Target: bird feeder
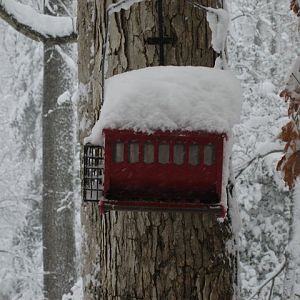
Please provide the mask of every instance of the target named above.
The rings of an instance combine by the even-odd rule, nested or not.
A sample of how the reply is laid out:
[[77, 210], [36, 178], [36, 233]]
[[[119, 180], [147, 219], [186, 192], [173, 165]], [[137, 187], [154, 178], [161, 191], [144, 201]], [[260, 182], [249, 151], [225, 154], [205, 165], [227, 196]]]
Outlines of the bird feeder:
[[[222, 109], [223, 101], [219, 101], [221, 115], [211, 122], [207, 113], [203, 113], [203, 109], [209, 110], [212, 104], [188, 107], [192, 103], [182, 101], [179, 108], [176, 99], [172, 102], [167, 101], [167, 105], [161, 105], [160, 101], [166, 100], [166, 96], [172, 98], [163, 88], [154, 94], [159, 95], [158, 103], [151, 97], [154, 106], [151, 112], [159, 118], [145, 115], [150, 99], [137, 99], [131, 88], [126, 96], [127, 88], [119, 95], [114, 92], [111, 96], [107, 95], [106, 102], [112, 101], [106, 106], [105, 102], [98, 125], [92, 135], [87, 140], [84, 150], [84, 166], [83, 193], [85, 201], [99, 201], [99, 206], [101, 213], [111, 210], [168, 211], [203, 211], [225, 217], [226, 211], [225, 188], [227, 180], [228, 156], [226, 152], [228, 140], [228, 123], [220, 125], [216, 123], [225, 118], [227, 108]], [[174, 115], [174, 119], [179, 124], [175, 130], [164, 121], [159, 124], [159, 119], [166, 119], [164, 113]], [[125, 86], [136, 81], [130, 78], [126, 82], [126, 76], [118, 78], [117, 87], [111, 86], [114, 91], [121, 88], [125, 80]], [[169, 69], [168, 75], [176, 73], [180, 67], [159, 67], [160, 71], [164, 72], [165, 68]], [[174, 94], [174, 98], [182, 98], [179, 92]], [[151, 85], [151, 79], [156, 76], [154, 74], [146, 81]], [[204, 94], [204, 102], [211, 100], [212, 96], [207, 98]], [[220, 71], [213, 71], [215, 80]], [[146, 98], [152, 95], [146, 91]], [[202, 71], [207, 68], [195, 68]], [[197, 120], [197, 126], [192, 124]], [[137, 91], [139, 96], [144, 94]], [[119, 112], [124, 111], [124, 116]], [[193, 115], [196, 111], [200, 114]], [[210, 128], [207, 124], [213, 124]], [[90, 143], [97, 144], [102, 144], [97, 146]], [[231, 110], [237, 109], [233, 106]], [[180, 81], [182, 86], [182, 77]]]

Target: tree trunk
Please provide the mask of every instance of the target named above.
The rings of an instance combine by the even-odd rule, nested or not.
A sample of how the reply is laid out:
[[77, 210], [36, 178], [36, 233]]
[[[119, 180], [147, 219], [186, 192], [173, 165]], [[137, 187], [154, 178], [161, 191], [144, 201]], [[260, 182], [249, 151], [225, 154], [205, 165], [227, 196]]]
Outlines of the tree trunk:
[[299, 198], [300, 200], [300, 182], [297, 181], [294, 188], [293, 192], [292, 201], [290, 209], [289, 235], [288, 244], [285, 252], [286, 264], [284, 276], [282, 299], [289, 300], [294, 300], [295, 298], [296, 271], [299, 267], [298, 248], [299, 250], [299, 239], [297, 235], [299, 234], [300, 223], [298, 218], [300, 211]]
[[[61, 299], [63, 294], [68, 292], [74, 283], [75, 275], [75, 261], [74, 215], [73, 192], [73, 173], [74, 151], [73, 126], [73, 113], [71, 99], [65, 102], [60, 105], [57, 103], [58, 97], [71, 87], [71, 77], [66, 71], [68, 68], [60, 55], [53, 45], [44, 44], [44, 80], [42, 125], [43, 135], [43, 206], [42, 210], [43, 240], [44, 282], [45, 297], [50, 300], [56, 300]], [[60, 5], [60, 1], [51, 0], [49, 5]], [[51, 14], [46, 8], [44, 13]], [[64, 50], [69, 50], [65, 45]]]
[[[85, 300], [108, 299], [204, 299], [220, 300], [237, 299], [237, 275], [236, 253], [226, 247], [234, 240], [229, 219], [222, 223], [218, 222], [214, 216], [203, 213], [118, 212], [111, 212], [99, 217], [97, 205], [84, 204], [82, 208], [82, 222], [85, 230], [83, 275], [85, 286]], [[156, 2], [147, 0], [141, 3], [135, 4], [128, 10], [111, 15], [109, 24], [109, 47], [107, 51], [108, 67], [107, 76], [148, 66], [154, 66], [159, 64], [158, 46], [146, 44], [147, 37], [158, 37], [158, 18]], [[109, 5], [110, 1], [89, 1], [79, 0], [78, 4], [79, 36], [79, 78], [81, 85], [81, 96], [79, 106], [79, 113], [81, 128], [81, 138], [85, 137], [100, 112], [101, 91], [101, 65], [102, 49], [105, 33], [105, 8]], [[196, 9], [183, 0], [163, 0], [165, 36], [176, 36], [176, 43], [165, 46], [165, 61], [167, 65], [175, 65], [214, 66], [215, 54], [210, 46], [211, 36], [204, 11]], [[217, 7], [218, 0], [201, 1], [204, 6]]]

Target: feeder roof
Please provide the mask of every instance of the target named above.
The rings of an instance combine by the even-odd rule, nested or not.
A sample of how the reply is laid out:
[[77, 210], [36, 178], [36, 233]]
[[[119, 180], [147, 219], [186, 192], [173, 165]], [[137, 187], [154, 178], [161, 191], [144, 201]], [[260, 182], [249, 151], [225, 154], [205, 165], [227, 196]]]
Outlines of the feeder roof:
[[203, 67], [187, 67], [167, 66], [165, 67], [151, 67], [128, 72], [111, 77], [105, 83], [104, 103], [99, 120], [94, 127], [91, 135], [84, 141], [96, 144], [101, 143], [102, 129], [109, 128], [128, 129], [150, 133], [157, 130], [168, 131], [180, 130], [189, 131], [204, 131], [222, 133], [229, 133], [233, 125], [239, 121], [242, 95], [239, 81], [234, 77], [233, 72]]

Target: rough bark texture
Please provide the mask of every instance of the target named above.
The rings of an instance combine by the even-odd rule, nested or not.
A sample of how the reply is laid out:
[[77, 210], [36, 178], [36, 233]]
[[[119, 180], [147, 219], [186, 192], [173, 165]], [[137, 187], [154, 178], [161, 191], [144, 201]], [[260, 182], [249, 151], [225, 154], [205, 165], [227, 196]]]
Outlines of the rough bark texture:
[[[74, 283], [75, 275], [75, 264], [74, 260], [75, 254], [74, 221], [73, 188], [73, 173], [72, 168], [74, 160], [73, 117], [73, 113], [71, 99], [70, 100], [58, 106], [57, 100], [60, 95], [70, 88], [70, 75], [66, 73], [67, 68], [60, 54], [56, 51], [54, 46], [48, 45], [47, 42], [44, 46], [44, 75], [43, 108], [42, 126], [43, 134], [43, 206], [42, 210], [43, 240], [44, 282], [45, 297], [49, 300], [56, 300], [61, 299], [63, 294], [68, 292]], [[53, 1], [49, 4], [59, 4], [59, 1]], [[64, 50], [68, 50], [67, 46]]]
[[[233, 239], [229, 222], [219, 223], [212, 215], [195, 213], [111, 212], [99, 217], [97, 205], [87, 204], [82, 206], [82, 222], [86, 233], [83, 254], [85, 258], [83, 272], [85, 287], [85, 300], [108, 299], [200, 299], [220, 300], [236, 299], [234, 288], [237, 268], [235, 254], [227, 251], [226, 243]], [[107, 52], [108, 64], [107, 77], [130, 70], [159, 64], [158, 46], [144, 44], [147, 38], [158, 35], [158, 18], [155, 1], [146, 0], [139, 4], [134, 4], [130, 10], [116, 13], [110, 17], [109, 33], [110, 39]], [[101, 92], [101, 68], [102, 46], [105, 34], [105, 9], [112, 2], [106, 1], [87, 1], [82, 0], [78, 2], [79, 62], [79, 80], [83, 85], [79, 108], [81, 123], [81, 139], [85, 136], [97, 117], [100, 110]], [[210, 45], [211, 35], [204, 12], [193, 8], [183, 0], [164, 0], [165, 34], [178, 37], [175, 45], [166, 45], [166, 65], [194, 65], [213, 66], [215, 55]], [[219, 2], [215, 0], [200, 1], [203, 5], [216, 7]]]

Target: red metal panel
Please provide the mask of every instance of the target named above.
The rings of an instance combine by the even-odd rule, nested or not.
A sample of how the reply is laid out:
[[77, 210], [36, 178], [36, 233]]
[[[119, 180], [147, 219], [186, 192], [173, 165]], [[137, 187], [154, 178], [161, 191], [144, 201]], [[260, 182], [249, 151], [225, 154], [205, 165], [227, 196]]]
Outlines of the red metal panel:
[[[188, 202], [215, 203], [220, 202], [222, 189], [223, 147], [223, 141], [227, 135], [203, 132], [165, 132], [157, 131], [151, 134], [139, 133], [127, 130], [115, 130], [105, 129], [105, 157], [104, 196], [108, 199], [125, 201], [127, 200], [170, 201]], [[209, 143], [215, 144], [216, 150], [216, 157], [214, 166], [205, 166], [203, 162], [203, 146]], [[201, 145], [200, 150], [201, 159], [199, 165], [193, 166], [188, 164], [188, 145], [194, 142]], [[170, 145], [170, 163], [161, 165], [158, 161], [158, 144], [162, 141], [167, 141]], [[181, 165], [172, 164], [174, 149], [173, 148], [176, 141], [185, 144], [186, 153], [184, 163]], [[112, 162], [112, 143], [116, 141], [125, 142], [124, 161], [120, 163]], [[154, 155], [154, 163], [149, 164], [143, 163], [142, 143], [149, 141], [154, 143], [155, 152]], [[140, 162], [134, 163], [128, 163], [128, 141], [140, 141], [139, 154]]]
[[147, 211], [156, 211], [161, 210], [181, 212], [188, 212], [186, 211], [192, 212], [196, 211], [197, 212], [208, 212], [216, 215], [223, 218], [226, 216], [226, 212], [224, 206], [221, 204], [210, 205], [201, 203], [192, 203], [184, 202], [186, 203], [166, 202], [144, 201], [127, 201], [105, 200], [103, 199], [99, 201], [99, 210], [102, 215], [105, 211], [114, 210], [124, 210]]

